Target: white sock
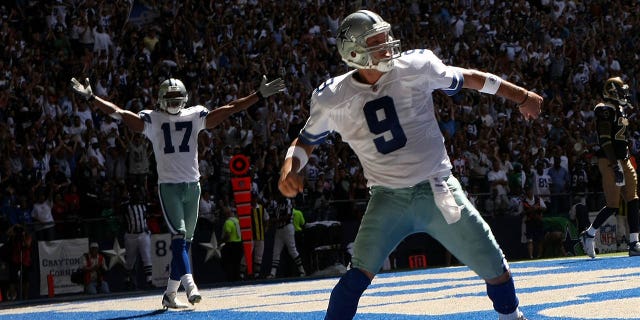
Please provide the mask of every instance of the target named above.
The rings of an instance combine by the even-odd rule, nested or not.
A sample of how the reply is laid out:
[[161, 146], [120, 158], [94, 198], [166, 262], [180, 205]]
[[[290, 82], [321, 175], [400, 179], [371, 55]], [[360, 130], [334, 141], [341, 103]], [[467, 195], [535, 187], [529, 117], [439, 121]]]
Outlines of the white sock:
[[638, 242], [639, 240], [639, 233], [630, 233], [629, 237], [629, 241], [632, 243], [634, 242]]
[[592, 237], [594, 237], [597, 231], [597, 229], [592, 226], [590, 226], [587, 230], [587, 234]]
[[177, 280], [168, 279], [168, 281], [167, 288], [165, 292], [166, 294], [177, 293], [177, 291], [179, 287], [181, 282]]
[[186, 274], [181, 277], [181, 281], [183, 286], [188, 294], [194, 289], [197, 289], [195, 282], [194, 282], [192, 274]]
[[499, 320], [516, 320], [521, 316], [524, 314], [517, 308], [515, 311], [509, 314], [503, 314], [499, 313]]

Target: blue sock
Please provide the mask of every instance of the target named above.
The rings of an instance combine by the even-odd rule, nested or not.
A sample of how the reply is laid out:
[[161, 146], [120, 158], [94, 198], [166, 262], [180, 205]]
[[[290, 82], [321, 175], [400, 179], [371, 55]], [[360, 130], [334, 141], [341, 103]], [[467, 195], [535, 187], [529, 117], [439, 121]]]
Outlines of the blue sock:
[[171, 245], [172, 255], [170, 275], [170, 279], [179, 281], [182, 275], [189, 273], [191, 273], [188, 254], [186, 248], [187, 247], [186, 242], [184, 238], [173, 238]]
[[326, 315], [324, 320], [332, 320], [353, 319], [357, 310], [359, 299], [364, 291], [372, 281], [363, 273], [363, 272], [356, 268], [352, 268], [343, 275], [332, 291]]
[[190, 241], [186, 241], [185, 244], [185, 250], [184, 250], [182, 259], [183, 259], [185, 267], [185, 274], [191, 274], [192, 272], [190, 265], [189, 252], [191, 246], [191, 242]]
[[499, 313], [504, 314], [510, 314], [514, 312], [517, 308], [519, 304], [519, 301], [516, 295], [515, 290], [513, 279], [510, 276], [509, 280], [504, 283], [496, 285], [486, 284], [488, 297], [492, 300], [494, 309]]

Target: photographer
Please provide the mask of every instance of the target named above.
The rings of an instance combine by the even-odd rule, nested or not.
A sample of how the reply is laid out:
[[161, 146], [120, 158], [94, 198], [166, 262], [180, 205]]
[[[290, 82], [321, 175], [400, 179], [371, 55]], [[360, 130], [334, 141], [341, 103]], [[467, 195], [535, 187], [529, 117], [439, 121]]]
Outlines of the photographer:
[[107, 269], [104, 257], [99, 251], [99, 245], [95, 242], [91, 242], [89, 252], [84, 254], [85, 262], [84, 268], [85, 272], [85, 293], [91, 294], [102, 293], [108, 293], [110, 292], [108, 283], [104, 279], [104, 275]]

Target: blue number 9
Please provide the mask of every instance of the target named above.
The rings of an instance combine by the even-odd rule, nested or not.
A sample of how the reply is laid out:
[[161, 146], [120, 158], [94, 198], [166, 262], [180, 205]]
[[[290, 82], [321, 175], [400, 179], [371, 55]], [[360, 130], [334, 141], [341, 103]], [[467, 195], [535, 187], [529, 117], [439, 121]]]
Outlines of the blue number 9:
[[[392, 137], [390, 140], [386, 140], [384, 136], [380, 136], [372, 140], [373, 141], [378, 151], [383, 154], [387, 154], [405, 146], [407, 141], [406, 136], [400, 124], [393, 100], [388, 96], [386, 96], [375, 100], [367, 102], [364, 106], [363, 110], [370, 132], [377, 135], [380, 135], [386, 132], [390, 132]], [[381, 120], [378, 116], [378, 111], [383, 110], [384, 116]]]

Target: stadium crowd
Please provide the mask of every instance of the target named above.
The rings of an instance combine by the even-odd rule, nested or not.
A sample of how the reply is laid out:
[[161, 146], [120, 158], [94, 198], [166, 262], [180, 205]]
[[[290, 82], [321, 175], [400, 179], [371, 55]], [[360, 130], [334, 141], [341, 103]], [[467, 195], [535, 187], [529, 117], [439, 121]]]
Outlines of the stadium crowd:
[[[125, 185], [141, 187], [150, 206], [149, 227], [156, 234], [165, 228], [158, 199], [152, 151], [141, 135], [134, 134], [72, 93], [69, 78], [80, 75], [93, 80], [94, 93], [134, 112], [155, 107], [158, 84], [170, 77], [182, 79], [189, 91], [189, 104], [211, 108], [252, 93], [265, 73], [269, 79], [284, 77], [287, 87], [285, 94], [273, 96], [200, 135], [199, 153], [203, 201], [213, 208], [203, 218], [212, 223], [212, 231], [219, 233], [224, 220], [224, 208], [234, 208], [230, 184], [229, 160], [237, 153], [250, 157], [254, 193], [267, 205], [277, 192], [278, 170], [290, 141], [296, 137], [308, 114], [308, 97], [324, 80], [348, 70], [334, 47], [339, 18], [360, 7], [377, 12], [392, 24], [394, 37], [401, 40], [404, 48], [429, 48], [446, 63], [487, 70], [524, 87], [533, 88], [546, 99], [541, 119], [525, 121], [513, 105], [497, 101], [498, 97], [464, 91], [453, 97], [434, 92], [440, 125], [449, 148], [453, 170], [483, 213], [489, 216], [521, 215], [527, 190], [546, 201], [548, 215], [568, 216], [573, 203], [584, 200], [591, 211], [602, 207], [601, 185], [594, 155], [598, 145], [592, 110], [601, 95], [603, 80], [618, 75], [631, 86], [632, 104], [637, 105], [640, 74], [640, 10], [638, 1], [474, 0], [444, 1], [288, 1], [247, 0], [227, 1], [82, 1], [62, 0], [54, 1], [18, 1], [0, 6], [0, 182], [1, 201], [0, 234], [7, 251], [17, 242], [14, 226], [22, 226], [39, 241], [87, 236], [94, 240], [113, 238], [124, 231], [117, 212]], [[368, 195], [361, 167], [349, 147], [335, 134], [312, 155], [305, 169], [307, 188], [295, 201], [309, 220], [358, 220]], [[634, 157], [640, 151], [640, 131], [635, 110], [629, 110], [629, 139]], [[15, 265], [15, 255], [7, 254], [7, 263]]]

